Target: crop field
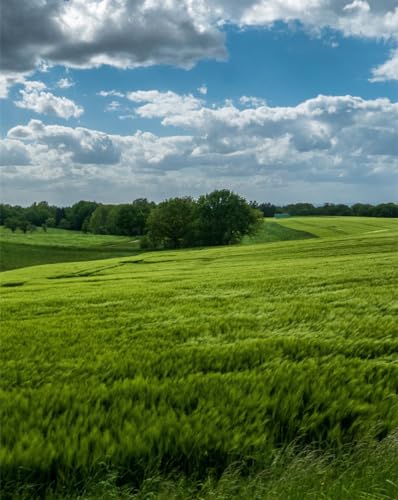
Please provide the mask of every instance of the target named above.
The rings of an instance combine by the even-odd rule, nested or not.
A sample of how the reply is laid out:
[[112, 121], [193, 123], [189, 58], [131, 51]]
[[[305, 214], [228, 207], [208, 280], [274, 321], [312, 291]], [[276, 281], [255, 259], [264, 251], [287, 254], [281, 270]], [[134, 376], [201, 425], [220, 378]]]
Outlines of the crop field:
[[0, 271], [8, 270], [17, 268], [50, 263], [95, 260], [127, 255], [138, 251], [138, 241], [129, 237], [86, 234], [81, 232], [52, 228], [48, 228], [45, 233], [41, 228], [32, 233], [24, 234], [20, 231], [13, 233], [8, 229], [0, 226]]
[[[50, 486], [59, 491], [83, 491], [92, 480], [103, 489], [109, 476], [117, 487], [145, 487], [147, 475], [165, 477], [172, 472], [202, 483], [202, 498], [398, 498], [398, 374], [398, 222], [393, 219], [326, 218], [304, 217], [278, 221], [282, 226], [310, 235], [296, 241], [250, 244], [218, 248], [145, 253], [89, 262], [61, 263], [2, 272], [1, 277], [1, 419], [2, 423], [0, 461], [4, 493], [11, 498], [16, 491], [30, 499]], [[372, 440], [366, 456], [342, 467], [345, 476], [353, 482], [336, 487], [325, 458], [323, 476], [317, 460], [300, 459], [301, 468], [283, 467], [277, 487], [267, 475], [261, 480], [236, 484], [228, 472], [239, 463], [244, 477], [275, 464], [281, 450], [293, 445], [299, 449], [316, 449], [333, 456]], [[183, 483], [180, 496], [166, 489], [158, 498], [183, 498], [197, 495]], [[210, 488], [206, 477], [230, 478]], [[93, 498], [111, 498], [111, 494], [96, 494]], [[291, 480], [282, 475], [289, 469]]]
[[383, 218], [377, 219], [369, 217], [342, 217], [325, 216], [321, 217], [295, 217], [284, 219], [279, 219], [277, 223], [285, 228], [294, 230], [307, 232], [319, 237], [334, 237], [360, 235], [368, 236], [374, 234], [388, 232], [398, 224], [394, 219]]

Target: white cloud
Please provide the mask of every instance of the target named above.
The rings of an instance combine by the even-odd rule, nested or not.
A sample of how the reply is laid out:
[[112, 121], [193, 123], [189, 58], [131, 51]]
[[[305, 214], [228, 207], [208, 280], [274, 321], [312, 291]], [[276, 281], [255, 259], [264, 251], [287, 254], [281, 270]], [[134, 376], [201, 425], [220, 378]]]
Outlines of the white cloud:
[[320, 96], [289, 107], [273, 107], [262, 103], [241, 109], [230, 101], [218, 107], [207, 107], [203, 101], [187, 96], [153, 90], [135, 92], [133, 97], [140, 105], [142, 116], [153, 116], [154, 111], [144, 106], [157, 104], [156, 116], [166, 125], [175, 125], [188, 129], [187, 135], [171, 135], [161, 136], [141, 131], [125, 136], [108, 134], [86, 128], [46, 125], [38, 120], [31, 120], [27, 125], [14, 127], [7, 133], [7, 149], [19, 148], [22, 162], [6, 175], [5, 184], [12, 190], [13, 183], [33, 183], [42, 178], [56, 193], [60, 185], [69, 187], [69, 196], [97, 197], [101, 200], [118, 201], [124, 196], [148, 196], [156, 199], [189, 193], [195, 195], [216, 187], [230, 187], [249, 197], [264, 199], [263, 193], [272, 193], [273, 200], [294, 200], [298, 189], [309, 201], [322, 202], [334, 195], [334, 201], [382, 200], [397, 194], [398, 176], [398, 104], [385, 99], [367, 100], [352, 96]]
[[136, 113], [140, 116], [146, 118], [163, 117], [183, 114], [194, 110], [198, 110], [201, 106], [202, 101], [189, 94], [190, 95], [180, 95], [173, 92], [172, 91], [162, 92], [155, 90], [138, 90], [140, 91], [129, 92], [126, 97], [131, 101], [144, 104], [136, 108]]
[[13, 0], [2, 5], [2, 68], [12, 71], [32, 71], [43, 59], [50, 64], [62, 64], [69, 67], [80, 68], [97, 67], [105, 64], [121, 68], [131, 68], [156, 64], [170, 64], [188, 68], [200, 59], [208, 57], [219, 59], [225, 59], [224, 36], [209, 19], [208, 7], [201, 2], [193, 2], [189, 0], [148, 0], [144, 1], [130, 0], [77, 0], [69, 1], [37, 0]]
[[262, 106], [266, 104], [266, 102], [264, 99], [256, 97], [251, 96], [247, 96], [243, 95], [245, 96], [241, 96], [239, 100], [241, 104], [249, 106], [253, 106], [255, 107]]
[[17, 140], [9, 139], [0, 140], [0, 166], [4, 166], [27, 165], [31, 163], [29, 152], [25, 145], [21, 141]]
[[373, 69], [372, 72], [373, 76], [370, 81], [375, 82], [385, 81], [392, 80], [398, 80], [398, 49], [391, 52], [390, 59], [383, 64]]
[[75, 85], [75, 83], [71, 80], [67, 78], [61, 78], [57, 83], [57, 87], [64, 89], [69, 88]]
[[221, 17], [233, 22], [242, 26], [269, 26], [278, 21], [290, 22], [296, 20], [312, 30], [319, 31], [323, 28], [327, 27], [335, 29], [347, 36], [355, 36], [371, 38], [393, 38], [398, 39], [398, 8], [396, 0], [356, 0], [352, 1], [346, 0], [247, 0], [232, 2], [225, 0], [213, 0], [212, 4], [218, 7], [221, 11]]
[[3, 72], [0, 76], [0, 99], [4, 99], [8, 97], [9, 90], [13, 85], [20, 84], [24, 84], [25, 80], [29, 73], [23, 73]]
[[21, 108], [28, 109], [40, 114], [51, 115], [55, 115], [65, 119], [73, 118], [77, 118], [83, 114], [84, 110], [70, 99], [63, 97], [58, 97], [46, 90], [46, 86], [44, 83], [37, 81], [25, 81], [25, 85], [24, 89], [20, 90], [21, 100], [15, 101], [15, 105]]
[[205, 95], [207, 95], [208, 90], [206, 85], [204, 84], [201, 85], [201, 86], [197, 88], [197, 90], [200, 94]]
[[107, 97], [111, 96], [118, 97], [122, 98], [125, 97], [125, 94], [121, 92], [114, 90], [107, 91], [103, 90], [99, 92], [96, 94], [102, 97]]
[[[181, 153], [187, 144], [191, 144], [191, 136], [182, 136], [160, 137], [148, 132], [137, 131], [134, 135], [124, 136], [108, 134], [98, 131], [81, 127], [74, 128], [56, 125], [45, 125], [41, 120], [32, 120], [25, 126], [20, 125], [10, 129], [7, 135], [7, 139], [22, 142], [34, 148], [38, 148], [47, 153], [51, 151], [57, 154], [63, 162], [82, 165], [89, 164], [94, 166], [103, 165], [114, 165], [125, 161], [132, 162], [139, 160], [141, 165], [144, 169], [146, 164], [154, 164], [158, 163], [168, 156]], [[40, 161], [44, 160], [40, 156]]]
[[121, 105], [118, 101], [113, 100], [106, 106], [105, 111], [111, 112], [116, 111], [117, 111], [120, 109]]
[[213, 59], [222, 60], [226, 58], [225, 37], [222, 26], [230, 23], [243, 27], [250, 26], [269, 27], [279, 21], [287, 23], [298, 21], [307, 29], [318, 34], [326, 27], [340, 32], [345, 36], [398, 40], [398, 9], [397, 0], [205, 0], [195, 2], [191, 0], [75, 0], [71, 1], [35, 0], [12, 0], [2, 4], [2, 67], [4, 72], [19, 74], [54, 65], [62, 65], [75, 68], [90, 68], [106, 65], [122, 68], [144, 67], [156, 64], [169, 64], [190, 69], [200, 59]]
[[343, 7], [343, 11], [361, 10], [366, 12], [370, 12], [370, 7], [368, 3], [366, 1], [360, 0], [354, 0], [352, 3], [348, 4]]

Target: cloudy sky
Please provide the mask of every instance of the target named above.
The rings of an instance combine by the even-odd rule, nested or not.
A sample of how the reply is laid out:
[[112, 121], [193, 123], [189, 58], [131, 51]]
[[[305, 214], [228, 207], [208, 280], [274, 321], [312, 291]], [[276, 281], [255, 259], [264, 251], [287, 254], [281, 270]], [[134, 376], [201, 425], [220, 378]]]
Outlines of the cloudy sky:
[[2, 201], [26, 205], [41, 200], [64, 205], [86, 198], [104, 202], [127, 202], [141, 196], [157, 200], [176, 195], [196, 195], [225, 186], [249, 198], [277, 203], [298, 202], [381, 202], [398, 200], [398, 0], [1, 0], [1, 66], [0, 83], [1, 127], [0, 152]]

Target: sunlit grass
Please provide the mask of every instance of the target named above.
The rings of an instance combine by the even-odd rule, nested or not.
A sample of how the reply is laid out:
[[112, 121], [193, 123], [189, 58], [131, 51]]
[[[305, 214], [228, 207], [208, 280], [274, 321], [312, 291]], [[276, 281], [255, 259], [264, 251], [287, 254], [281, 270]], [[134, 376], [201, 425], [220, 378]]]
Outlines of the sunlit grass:
[[[2, 273], [2, 370], [1, 377], [2, 445], [0, 456], [3, 482], [12, 490], [29, 485], [80, 488], [109, 479], [113, 494], [122, 495], [121, 485], [145, 488], [144, 478], [152, 478], [150, 489], [167, 498], [166, 475], [180, 473], [182, 483], [174, 478], [169, 488], [184, 499], [204, 481], [211, 481], [200, 498], [303, 498], [303, 491], [315, 491], [313, 498], [351, 498], [373, 491], [392, 499], [397, 478], [387, 463], [397, 464], [396, 451], [388, 451], [389, 462], [375, 461], [368, 451], [355, 460], [343, 458], [352, 472], [343, 477], [344, 465], [329, 465], [325, 456], [348, 457], [347, 449], [359, 442], [383, 439], [398, 428], [398, 328], [397, 324], [398, 246], [395, 221], [377, 220], [368, 231], [353, 230], [354, 235], [222, 248], [156, 252], [100, 261], [32, 267]], [[285, 472], [271, 469], [280, 449], [294, 442], [300, 448], [316, 448], [322, 458], [292, 458]], [[233, 467], [250, 467], [242, 474]], [[157, 487], [156, 476], [163, 478]]]
[[50, 263], [95, 260], [127, 255], [138, 253], [139, 241], [131, 237], [100, 235], [86, 234], [81, 232], [50, 228], [45, 232], [40, 228], [33, 232], [24, 234], [20, 231], [13, 233], [8, 229], [0, 226], [0, 271]]

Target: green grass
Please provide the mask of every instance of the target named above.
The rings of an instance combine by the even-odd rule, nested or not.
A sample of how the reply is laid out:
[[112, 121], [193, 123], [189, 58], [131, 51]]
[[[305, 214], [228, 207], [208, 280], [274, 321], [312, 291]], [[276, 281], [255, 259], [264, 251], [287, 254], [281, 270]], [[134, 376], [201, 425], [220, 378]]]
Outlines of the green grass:
[[317, 237], [312, 233], [306, 231], [294, 229], [280, 224], [269, 219], [264, 219], [264, 221], [255, 235], [249, 236], [245, 236], [242, 241], [243, 244], [268, 243], [282, 241], [288, 241], [312, 238]]
[[[396, 221], [373, 219], [366, 228], [357, 226], [361, 221], [333, 218], [334, 236], [274, 243], [196, 250], [157, 252], [92, 262], [47, 265], [4, 272], [1, 276], [2, 313], [1, 440], [0, 460], [4, 494], [26, 490], [30, 498], [52, 486], [63, 496], [95, 498], [128, 497], [125, 488], [140, 487], [139, 498], [354, 498], [396, 498], [398, 479], [397, 439], [382, 440], [398, 428], [398, 229]], [[282, 467], [275, 467], [282, 449], [294, 441], [297, 449], [317, 449], [318, 453], [282, 455]], [[312, 234], [331, 231], [322, 218]], [[381, 439], [380, 444], [358, 445], [363, 451], [355, 451], [355, 444]], [[306, 223], [316, 225], [315, 217]]]
[[398, 223], [397, 219], [362, 217], [329, 217], [323, 216], [321, 217], [295, 217], [278, 220], [278, 224], [286, 228], [310, 233], [318, 237], [342, 237], [362, 234], [367, 235], [392, 231], [397, 231], [398, 227]]
[[12, 232], [4, 227], [0, 227], [0, 271], [50, 263], [94, 260], [131, 255], [139, 252], [138, 245], [138, 240], [130, 237], [85, 234], [81, 232], [50, 228], [45, 232], [40, 229], [32, 233]]

